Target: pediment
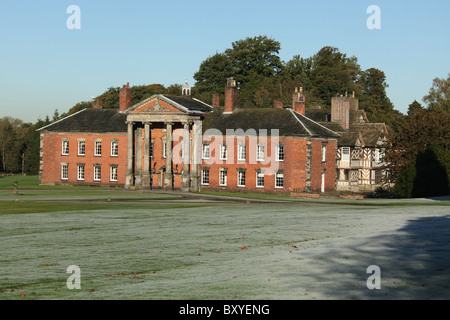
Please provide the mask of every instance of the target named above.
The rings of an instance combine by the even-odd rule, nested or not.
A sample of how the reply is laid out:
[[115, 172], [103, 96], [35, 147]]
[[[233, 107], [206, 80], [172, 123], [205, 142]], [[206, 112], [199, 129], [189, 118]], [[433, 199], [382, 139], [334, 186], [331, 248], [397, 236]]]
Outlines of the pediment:
[[132, 114], [166, 114], [164, 113], [173, 114], [180, 114], [187, 113], [183, 110], [180, 110], [180, 108], [173, 105], [166, 101], [160, 96], [153, 96], [137, 104], [129, 109], [127, 113]]

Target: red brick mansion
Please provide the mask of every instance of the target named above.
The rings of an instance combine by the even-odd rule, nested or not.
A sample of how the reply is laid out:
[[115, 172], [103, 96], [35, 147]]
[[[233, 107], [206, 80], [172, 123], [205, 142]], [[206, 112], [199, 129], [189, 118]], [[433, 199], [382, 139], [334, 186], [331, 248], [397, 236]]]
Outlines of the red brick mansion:
[[[40, 176], [42, 184], [122, 186], [128, 189], [148, 190], [159, 187], [168, 190], [179, 189], [184, 191], [217, 190], [282, 193], [299, 192], [324, 192], [338, 190], [348, 190], [359, 185], [376, 186], [382, 173], [371, 173], [378, 168], [369, 167], [359, 168], [343, 162], [345, 156], [355, 150], [355, 143], [362, 150], [369, 146], [372, 151], [361, 152], [360, 156], [368, 156], [372, 165], [375, 148], [386, 128], [370, 129], [372, 145], [368, 145], [369, 139], [359, 133], [368, 131], [364, 124], [368, 124], [364, 112], [358, 109], [354, 98], [340, 97], [339, 103], [333, 102], [331, 118], [320, 109], [305, 110], [305, 96], [298, 88], [293, 95], [292, 106], [286, 109], [278, 100], [271, 109], [239, 109], [237, 105], [237, 89], [235, 81], [230, 77], [225, 88], [225, 105], [219, 108], [217, 96], [213, 97], [213, 106], [192, 97], [187, 83], [182, 88], [182, 95], [178, 96], [156, 94], [136, 104], [131, 106], [131, 88], [127, 85], [120, 89], [120, 109], [101, 108], [98, 104], [91, 109], [85, 109], [39, 129], [41, 137]], [[346, 142], [345, 146], [339, 144], [341, 140]], [[358, 140], [352, 141], [354, 135]]]

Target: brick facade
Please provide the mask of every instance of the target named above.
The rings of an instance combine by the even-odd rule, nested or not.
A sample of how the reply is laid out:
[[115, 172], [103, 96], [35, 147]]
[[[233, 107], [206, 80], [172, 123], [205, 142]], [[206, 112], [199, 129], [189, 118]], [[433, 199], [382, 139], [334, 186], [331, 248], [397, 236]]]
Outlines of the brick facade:
[[[112, 134], [84, 133], [77, 134], [60, 132], [62, 133], [49, 133], [41, 134], [41, 184], [48, 184], [87, 185], [100, 185], [123, 186], [126, 167], [126, 149], [127, 139], [126, 134], [110, 133]], [[111, 154], [111, 145], [112, 141], [117, 142], [118, 146], [118, 151], [117, 156]], [[111, 181], [111, 166], [117, 167], [117, 181]], [[101, 167], [100, 176], [100, 180], [94, 180], [94, 166]], [[101, 155], [95, 155], [95, 141], [101, 141]], [[84, 165], [84, 179], [79, 179], [78, 174], [78, 165]], [[63, 178], [62, 173], [62, 165], [68, 165], [67, 178]], [[79, 141], [84, 141], [84, 154], [79, 154]], [[67, 141], [68, 145], [68, 153], [63, 155], [63, 141]]]
[[[230, 77], [225, 88], [225, 104], [223, 115], [213, 115], [211, 107], [185, 94], [181, 97], [156, 95], [130, 107], [131, 90], [128, 84], [121, 89], [119, 110], [97, 108], [84, 110], [40, 129], [41, 137], [41, 184], [52, 184], [122, 186], [139, 189], [163, 188], [197, 190], [221, 190], [247, 192], [264, 192], [277, 193], [310, 192], [317, 193], [335, 190], [336, 172], [336, 157], [338, 134], [305, 117], [304, 96], [300, 88], [293, 96], [293, 109], [278, 104], [272, 109], [240, 110], [236, 108], [237, 83]], [[205, 121], [207, 129], [221, 128], [220, 134], [212, 136], [198, 131], [198, 124]], [[189, 148], [182, 143], [186, 131], [190, 139]], [[190, 161], [186, 165], [181, 157], [186, 152]], [[235, 136], [224, 133], [227, 129], [234, 130]], [[259, 133], [255, 136], [248, 135], [249, 129]], [[99, 145], [101, 145], [101, 154], [96, 154]], [[278, 132], [271, 137], [273, 128]], [[263, 131], [271, 131], [267, 137]], [[212, 116], [206, 122], [207, 114]], [[223, 150], [226, 144], [226, 158]], [[80, 144], [84, 150], [79, 152]]]

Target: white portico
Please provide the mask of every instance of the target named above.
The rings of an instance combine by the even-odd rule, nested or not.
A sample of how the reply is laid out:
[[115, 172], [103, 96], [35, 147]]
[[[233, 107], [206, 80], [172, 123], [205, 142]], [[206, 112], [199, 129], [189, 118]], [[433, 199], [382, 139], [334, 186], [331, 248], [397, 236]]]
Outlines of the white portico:
[[[174, 173], [173, 152], [174, 130], [181, 129], [182, 136], [177, 138], [182, 140], [182, 163], [177, 164], [176, 168], [181, 167], [181, 189], [185, 191], [193, 191], [198, 190], [198, 182], [201, 147], [201, 121], [204, 114], [212, 110], [211, 106], [191, 97], [189, 87], [186, 83], [183, 87], [183, 96], [154, 95], [131, 107], [126, 110], [128, 127], [127, 136], [127, 166], [125, 188], [129, 189], [133, 187], [145, 190], [151, 189], [154, 185], [153, 174], [157, 173], [161, 174], [162, 187], [167, 190], [172, 190], [174, 186]], [[165, 160], [164, 165], [151, 163], [154, 161], [152, 146], [153, 139], [165, 139], [164, 155], [160, 158]]]

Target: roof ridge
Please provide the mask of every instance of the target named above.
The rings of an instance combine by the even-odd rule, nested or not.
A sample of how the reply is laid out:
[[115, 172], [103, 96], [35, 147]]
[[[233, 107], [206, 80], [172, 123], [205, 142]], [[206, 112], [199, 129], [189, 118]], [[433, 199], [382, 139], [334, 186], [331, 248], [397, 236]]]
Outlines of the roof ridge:
[[313, 135], [303, 123], [297, 116], [297, 115], [293, 113], [296, 112], [292, 109], [288, 108], [288, 109], [291, 113], [303, 127], [309, 134], [310, 136], [314, 136]]
[[85, 108], [72, 114], [60, 119], [49, 124], [45, 126], [38, 129], [35, 130], [38, 131], [39, 131], [51, 126], [52, 126], [60, 122], [78, 114], [86, 110], [88, 110], [88, 108]]
[[[318, 125], [319, 126], [332, 133], [338, 136], [341, 136], [338, 133], [330, 129], [315, 121], [296, 111], [292, 109], [288, 109], [292, 111], [290, 112], [294, 112], [299, 115], [300, 115], [305, 118], [309, 121], [313, 122], [313, 123]], [[298, 117], [297, 119], [299, 120]], [[308, 131], [309, 133], [309, 130]]]

